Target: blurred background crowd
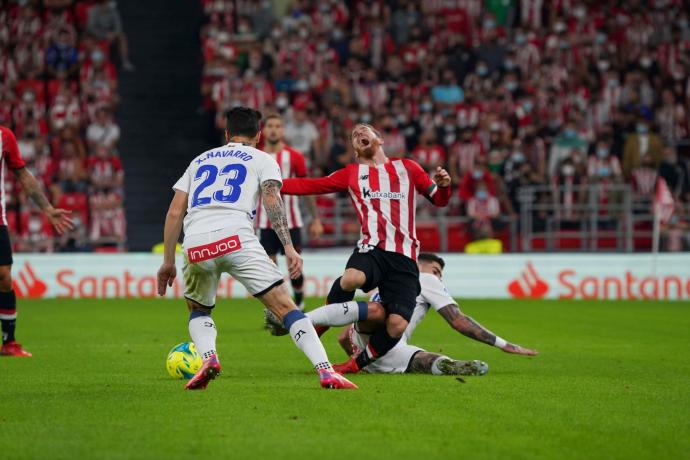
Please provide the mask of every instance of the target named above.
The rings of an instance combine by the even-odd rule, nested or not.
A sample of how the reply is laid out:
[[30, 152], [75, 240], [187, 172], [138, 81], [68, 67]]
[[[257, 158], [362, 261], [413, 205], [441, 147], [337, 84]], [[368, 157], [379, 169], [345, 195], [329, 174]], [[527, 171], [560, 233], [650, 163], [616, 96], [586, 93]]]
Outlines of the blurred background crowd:
[[113, 115], [118, 105], [118, 68], [134, 70], [128, 58], [127, 42], [116, 6], [108, 1], [45, 0], [41, 1], [22, 0], [2, 3], [0, 10], [0, 123], [13, 129], [28, 169], [36, 176], [54, 205], [72, 210], [77, 225], [75, 230], [58, 238], [43, 215], [17, 186], [12, 174], [8, 174], [4, 193], [8, 207], [7, 217], [15, 249], [21, 251], [56, 251], [119, 250], [124, 246], [126, 230], [124, 210], [123, 169], [118, 155], [119, 127]]
[[211, 139], [219, 141], [225, 109], [239, 104], [282, 114], [286, 121], [286, 142], [306, 154], [313, 175], [328, 174], [353, 160], [347, 134], [355, 122], [371, 123], [382, 132], [388, 156], [411, 156], [431, 172], [438, 165], [446, 167], [453, 176], [458, 198], [449, 213], [470, 217], [472, 235], [496, 232], [497, 218], [517, 219], [521, 208], [520, 190], [527, 185], [544, 186], [546, 192], [533, 194], [533, 200], [557, 201], [563, 226], [583, 218], [578, 204], [587, 203], [587, 186], [598, 183], [597, 202], [616, 201], [615, 184], [629, 184], [638, 212], [649, 212], [658, 177], [664, 178], [676, 201], [676, 214], [665, 230], [677, 229], [672, 246], [679, 249], [687, 242], [687, 204], [690, 197], [690, 182], [687, 165], [690, 91], [690, 2], [677, 0], [629, 1], [510, 0], [352, 1], [269, 1], [201, 0], [207, 19], [200, 31], [204, 68], [201, 88]]

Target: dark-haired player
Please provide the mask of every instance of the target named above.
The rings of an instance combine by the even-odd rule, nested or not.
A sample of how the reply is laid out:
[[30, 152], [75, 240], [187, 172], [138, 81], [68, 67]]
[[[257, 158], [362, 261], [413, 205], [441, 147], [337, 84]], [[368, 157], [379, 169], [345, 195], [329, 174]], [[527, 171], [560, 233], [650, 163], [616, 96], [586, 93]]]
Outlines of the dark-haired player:
[[[486, 363], [476, 360], [465, 361], [453, 359], [447, 356], [427, 351], [408, 343], [415, 329], [425, 317], [429, 309], [433, 308], [444, 318], [453, 329], [467, 337], [500, 349], [505, 352], [529, 356], [537, 355], [536, 350], [525, 348], [508, 342], [485, 328], [470, 317], [462, 313], [454, 299], [449, 295], [442, 281], [442, 276], [445, 264], [442, 258], [430, 253], [421, 253], [417, 259], [420, 275], [421, 292], [416, 301], [416, 306], [408, 326], [398, 344], [387, 353], [362, 370], [373, 373], [427, 373], [437, 375], [484, 375], [488, 370]], [[343, 349], [350, 355], [356, 354], [367, 346], [373, 325], [374, 318], [383, 318], [384, 314], [380, 296], [377, 292], [367, 304], [369, 321], [350, 325], [343, 329], [339, 337], [339, 342]]]
[[5, 166], [14, 173], [17, 180], [26, 194], [44, 213], [59, 234], [73, 227], [73, 222], [68, 218], [70, 211], [53, 207], [43, 193], [39, 184], [31, 173], [26, 169], [26, 165], [20, 154], [15, 137], [11, 130], [0, 125], [0, 188], [2, 192], [0, 196], [1, 209], [0, 238], [0, 320], [2, 332], [2, 347], [0, 351], [1, 356], [16, 356], [27, 357], [32, 356], [15, 340], [16, 314], [16, 297], [12, 284], [11, 269], [13, 261], [11, 244], [7, 225], [5, 195]]
[[283, 193], [300, 195], [348, 192], [358, 215], [361, 226], [361, 237], [355, 250], [349, 259], [344, 274], [335, 281], [327, 297], [329, 304], [309, 313], [335, 322], [322, 322], [316, 324], [343, 325], [367, 319], [367, 309], [352, 300], [357, 288], [368, 291], [378, 287], [381, 294], [386, 315], [384, 325], [374, 331], [366, 348], [343, 364], [334, 367], [341, 372], [355, 372], [367, 366], [394, 347], [407, 327], [420, 292], [419, 273], [416, 261], [419, 248], [415, 226], [416, 194], [421, 194], [436, 206], [446, 206], [451, 195], [450, 177], [444, 169], [438, 168], [432, 181], [427, 173], [413, 160], [402, 158], [389, 158], [384, 154], [382, 137], [372, 126], [358, 123], [352, 131], [351, 140], [358, 161], [343, 168], [324, 178], [296, 178], [284, 180]]
[[260, 112], [249, 108], [237, 107], [227, 112], [226, 145], [205, 152], [193, 159], [185, 172], [173, 187], [175, 193], [166, 217], [164, 232], [164, 260], [157, 274], [159, 295], [164, 295], [167, 286], [171, 286], [176, 276], [175, 248], [184, 223], [184, 266], [185, 296], [190, 313], [189, 333], [204, 361], [200, 370], [186, 385], [187, 389], [203, 389], [222, 371], [216, 352], [216, 326], [210, 314], [215, 305], [218, 282], [222, 273], [230, 274], [282, 321], [296, 345], [310, 360], [319, 376], [321, 387], [338, 389], [357, 388], [334, 370], [312, 324], [296, 306], [283, 283], [283, 276], [262, 247], [254, 231], [253, 223], [259, 194], [272, 225], [285, 250], [290, 276], [295, 277], [302, 271], [302, 260], [292, 243], [280, 191], [282, 177], [277, 164], [268, 154], [255, 148], [260, 136]]

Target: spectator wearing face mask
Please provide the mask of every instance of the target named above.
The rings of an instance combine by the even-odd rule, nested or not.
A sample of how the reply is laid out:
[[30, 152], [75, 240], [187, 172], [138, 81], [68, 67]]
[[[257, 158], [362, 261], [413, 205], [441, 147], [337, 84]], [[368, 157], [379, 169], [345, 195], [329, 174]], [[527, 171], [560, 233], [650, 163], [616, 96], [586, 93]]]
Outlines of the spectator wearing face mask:
[[593, 155], [589, 157], [587, 165], [587, 176], [590, 182], [607, 184], [614, 183], [622, 182], [622, 171], [619, 159], [615, 156], [611, 155], [610, 144], [607, 140], [599, 140], [596, 144]]
[[661, 162], [662, 156], [662, 143], [660, 137], [655, 133], [650, 131], [649, 122], [641, 117], [636, 124], [636, 132], [628, 137], [624, 145], [623, 162], [623, 173], [626, 178], [631, 178], [632, 171], [641, 165], [641, 160], [645, 155], [649, 156], [652, 166], [656, 169]]
[[474, 195], [468, 200], [467, 207], [467, 214], [471, 219], [471, 227], [474, 235], [476, 236], [477, 230], [486, 226], [492, 227], [492, 220], [496, 219], [500, 213], [500, 205], [498, 199], [492, 194], [489, 191], [486, 183], [482, 181], [478, 181]]
[[443, 167], [445, 164], [446, 154], [444, 149], [437, 141], [435, 131], [431, 130], [427, 130], [421, 135], [419, 145], [412, 151], [412, 158], [416, 161], [428, 172], [435, 171], [438, 166]]
[[106, 40], [112, 44], [116, 44], [122, 65], [125, 70], [130, 71], [135, 69], [129, 59], [127, 38], [123, 30], [121, 18], [115, 2], [108, 0], [97, 0], [94, 6], [89, 10], [87, 26], [87, 30], [89, 34], [98, 40]]
[[558, 174], [558, 166], [565, 158], [572, 158], [575, 151], [582, 150], [587, 150], [587, 142], [579, 135], [574, 123], [568, 121], [565, 125], [554, 141], [550, 151], [548, 171], [551, 178]]
[[475, 194], [478, 188], [478, 183], [483, 183], [486, 187], [487, 191], [494, 197], [496, 194], [496, 185], [492, 176], [487, 166], [487, 160], [486, 156], [481, 156], [476, 158], [472, 169], [467, 171], [461, 178], [458, 191], [460, 198], [467, 203]]
[[579, 171], [576, 163], [570, 156], [561, 161], [557, 168], [557, 174], [552, 179], [552, 183], [555, 187], [554, 192], [560, 205], [558, 218], [562, 221], [575, 223], [579, 218], [579, 212], [576, 207], [583, 202], [584, 191], [579, 188], [583, 183], [581, 171]]

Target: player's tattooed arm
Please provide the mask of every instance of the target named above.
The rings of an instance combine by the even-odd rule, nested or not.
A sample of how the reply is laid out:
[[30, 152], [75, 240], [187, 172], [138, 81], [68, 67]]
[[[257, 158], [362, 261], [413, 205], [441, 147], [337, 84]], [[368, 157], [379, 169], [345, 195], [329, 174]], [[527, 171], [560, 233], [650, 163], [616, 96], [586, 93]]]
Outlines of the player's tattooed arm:
[[41, 189], [40, 184], [29, 170], [25, 168], [20, 168], [14, 172], [16, 177], [22, 188], [27, 195], [44, 213], [59, 235], [75, 227], [74, 223], [69, 217], [71, 211], [59, 208], [54, 208]]
[[21, 168], [15, 172], [15, 174], [24, 191], [27, 195], [40, 209], [44, 210], [47, 208], [51, 207], [50, 202], [42, 191], [38, 182], [30, 171], [25, 168]]
[[438, 310], [440, 315], [457, 331], [466, 336], [473, 339], [487, 344], [493, 346], [496, 341], [496, 335], [486, 329], [470, 317], [463, 314], [457, 306], [457, 305], [450, 304]]
[[292, 245], [286, 214], [285, 213], [284, 204], [280, 195], [280, 182], [273, 180], [268, 180], [261, 183], [262, 202], [265, 210], [271, 223], [273, 230], [275, 231], [283, 246]]

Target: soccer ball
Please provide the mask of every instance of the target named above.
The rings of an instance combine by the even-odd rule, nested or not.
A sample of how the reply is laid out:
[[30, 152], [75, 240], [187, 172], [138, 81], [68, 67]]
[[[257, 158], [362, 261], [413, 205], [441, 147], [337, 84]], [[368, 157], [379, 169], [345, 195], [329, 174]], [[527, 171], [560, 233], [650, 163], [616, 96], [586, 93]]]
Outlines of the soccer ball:
[[171, 349], [167, 357], [166, 364], [167, 370], [171, 377], [178, 379], [189, 379], [193, 377], [203, 364], [202, 358], [197, 352], [193, 342], [185, 342], [177, 345]]

